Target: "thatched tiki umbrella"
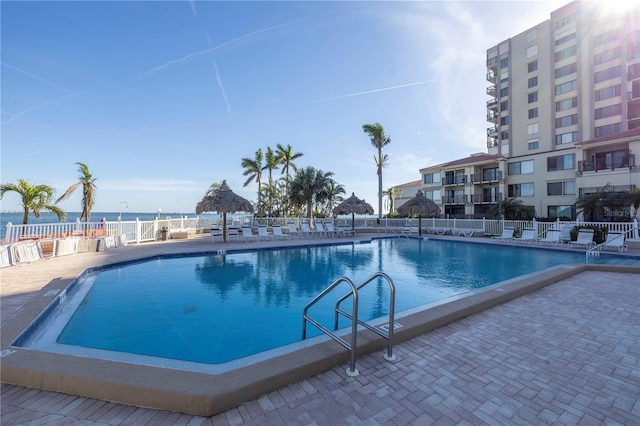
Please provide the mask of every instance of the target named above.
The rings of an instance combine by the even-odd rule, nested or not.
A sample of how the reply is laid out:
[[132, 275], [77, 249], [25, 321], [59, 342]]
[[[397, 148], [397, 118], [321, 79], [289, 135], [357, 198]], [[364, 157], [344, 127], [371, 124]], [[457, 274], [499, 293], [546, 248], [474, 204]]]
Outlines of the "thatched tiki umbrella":
[[211, 195], [206, 196], [196, 205], [196, 214], [199, 214], [203, 212], [213, 212], [222, 213], [223, 219], [223, 241], [226, 242], [227, 233], [226, 226], [226, 213], [245, 212], [253, 212], [254, 210], [252, 204], [247, 200], [235, 194], [229, 187], [224, 179], [220, 187], [220, 188]]
[[355, 214], [373, 214], [374, 211], [371, 205], [360, 199], [356, 197], [354, 193], [352, 193], [352, 196], [347, 199], [333, 209], [333, 213], [337, 215], [346, 214], [352, 214], [352, 229], [356, 230], [355, 229]]
[[422, 235], [421, 218], [424, 217], [432, 217], [440, 215], [440, 207], [433, 201], [425, 197], [421, 189], [419, 189], [414, 197], [398, 208], [397, 212], [402, 215], [411, 216], [418, 216], [419, 220], [419, 235]]

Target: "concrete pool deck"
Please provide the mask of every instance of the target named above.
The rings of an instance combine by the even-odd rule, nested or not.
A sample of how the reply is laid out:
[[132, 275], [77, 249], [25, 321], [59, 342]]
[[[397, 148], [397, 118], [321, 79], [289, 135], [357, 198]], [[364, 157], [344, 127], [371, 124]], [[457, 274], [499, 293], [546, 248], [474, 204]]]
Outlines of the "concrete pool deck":
[[[417, 337], [396, 345], [394, 351], [399, 359], [393, 363], [385, 362], [381, 353], [358, 357], [359, 377], [349, 378], [344, 373], [346, 362], [337, 367], [325, 366], [319, 374], [291, 385], [284, 385], [213, 417], [194, 416], [130, 406], [6, 384], [2, 384], [2, 424], [56, 423], [203, 424], [211, 423], [288, 424], [356, 424], [503, 423], [514, 424], [537, 423], [640, 423], [640, 309], [639, 268], [594, 267], [575, 268], [550, 278], [558, 283], [489, 309], [481, 306], [470, 316], [428, 332], [417, 330]], [[2, 357], [2, 382], [16, 382], [9, 371], [34, 354], [19, 348], [8, 348], [11, 342], [55, 296], [50, 290], [63, 288], [86, 267], [167, 253], [202, 251], [218, 246], [226, 249], [271, 246], [272, 242], [231, 243], [212, 246], [208, 237], [196, 236], [190, 239], [145, 244], [99, 253], [85, 253], [2, 269], [2, 350], [17, 350]], [[138, 377], [147, 383], [171, 381], [175, 376], [170, 372], [162, 377]], [[99, 376], [100, 366], [93, 365], [89, 370]], [[417, 322], [424, 323], [435, 318], [416, 318]], [[285, 245], [310, 243], [284, 241]]]

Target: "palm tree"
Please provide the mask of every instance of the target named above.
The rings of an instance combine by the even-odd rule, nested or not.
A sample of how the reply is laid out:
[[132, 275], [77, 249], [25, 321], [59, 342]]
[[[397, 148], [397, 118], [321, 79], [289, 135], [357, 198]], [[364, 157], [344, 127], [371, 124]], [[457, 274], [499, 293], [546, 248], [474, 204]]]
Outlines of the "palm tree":
[[77, 162], [74, 164], [78, 165], [79, 181], [69, 187], [64, 194], [55, 201], [56, 204], [70, 197], [77, 188], [82, 187], [82, 211], [80, 219], [89, 222], [90, 218], [91, 210], [93, 207], [95, 200], [95, 191], [97, 188], [95, 184], [96, 179], [91, 174], [87, 165], [81, 162]]
[[582, 194], [574, 204], [577, 209], [577, 214], [582, 213], [584, 221], [593, 221], [602, 220], [604, 217], [604, 207], [608, 205], [607, 200], [612, 194], [611, 190], [612, 188], [609, 183], [599, 188], [594, 193]]
[[394, 209], [394, 202], [399, 193], [398, 189], [394, 187], [392, 187], [382, 193], [387, 197], [386, 203], [386, 207], [388, 210], [388, 214], [389, 214], [393, 213]]
[[23, 179], [19, 179], [18, 184], [8, 183], [0, 185], [0, 200], [8, 192], [16, 192], [20, 195], [24, 213], [23, 216], [23, 224], [27, 225], [30, 210], [36, 218], [40, 218], [41, 211], [44, 210], [54, 213], [60, 221], [64, 220], [67, 216], [65, 212], [54, 205], [50, 204], [55, 193], [55, 189], [47, 185], [31, 185]]
[[258, 149], [255, 153], [254, 159], [248, 158], [241, 158], [241, 164], [244, 169], [243, 176], [249, 176], [243, 185], [245, 187], [253, 181], [257, 182], [258, 186], [258, 199], [257, 206], [258, 212], [262, 207], [262, 200], [261, 195], [262, 191], [261, 184], [263, 165], [262, 167], [263, 155], [262, 150]]
[[205, 194], [205, 197], [213, 194], [220, 189], [221, 185], [221, 183], [217, 182], [213, 182], [207, 190]]
[[[285, 147], [281, 144], [277, 144], [276, 154], [282, 166], [281, 174], [285, 174], [285, 193], [288, 193], [291, 180], [290, 173], [290, 169], [297, 173], [298, 167], [293, 161], [303, 156], [303, 154], [299, 152], [294, 153], [290, 143]], [[292, 213], [290, 210], [289, 201], [286, 196], [282, 201], [283, 212], [286, 214]]]
[[313, 210], [313, 202], [321, 203], [326, 200], [326, 187], [329, 179], [333, 176], [333, 172], [324, 172], [311, 167], [307, 167], [299, 170], [294, 178], [291, 182], [290, 191], [292, 202], [299, 206], [306, 205], [307, 218], [311, 219]]
[[[280, 164], [280, 159], [277, 155], [271, 148], [272, 147], [267, 147], [265, 155], [265, 164], [262, 169], [268, 171], [268, 183], [270, 188], [274, 189], [274, 183], [272, 174], [273, 170], [276, 170]], [[275, 192], [273, 191], [269, 191], [269, 205], [273, 207], [274, 203], [273, 196]], [[270, 207], [268, 210], [270, 217], [273, 211]]]
[[328, 179], [325, 190], [326, 196], [326, 211], [324, 212], [325, 216], [330, 216], [334, 208], [344, 200], [343, 196], [345, 193], [344, 185], [338, 183], [332, 179]]
[[378, 182], [378, 218], [382, 217], [382, 170], [389, 157], [386, 155], [382, 156], [382, 148], [391, 143], [390, 137], [385, 135], [384, 129], [381, 124], [377, 122], [373, 124], [365, 124], [362, 126], [363, 130], [370, 138], [372, 144], [378, 151], [378, 156], [373, 155], [377, 166]]

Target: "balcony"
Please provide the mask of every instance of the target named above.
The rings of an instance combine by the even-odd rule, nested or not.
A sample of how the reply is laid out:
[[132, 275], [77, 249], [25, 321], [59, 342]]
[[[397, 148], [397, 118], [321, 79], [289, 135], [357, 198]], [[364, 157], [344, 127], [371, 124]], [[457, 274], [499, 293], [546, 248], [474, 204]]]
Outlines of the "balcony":
[[460, 175], [456, 176], [446, 176], [443, 182], [444, 187], [445, 186], [450, 185], [462, 185], [466, 184], [467, 180], [467, 176], [465, 175]]
[[[629, 192], [635, 190], [636, 185], [618, 185], [616, 186], [610, 186], [606, 192]], [[579, 189], [579, 196], [593, 194], [597, 193], [603, 189], [603, 187], [587, 187]]]
[[496, 126], [492, 127], [487, 128], [487, 136], [493, 136], [497, 137], [498, 133], [498, 127]]
[[487, 108], [490, 109], [494, 109], [497, 111], [498, 106], [498, 102], [497, 99], [493, 99], [488, 101], [487, 102]]
[[497, 89], [495, 85], [494, 85], [487, 87], [486, 91], [488, 95], [495, 97], [497, 93]]
[[614, 158], [597, 158], [591, 161], [578, 161], [578, 172], [582, 173], [585, 172], [595, 172], [607, 170], [626, 169], [635, 169], [635, 155], [633, 154], [623, 156]]
[[489, 110], [487, 114], [487, 121], [496, 124], [499, 117], [499, 115], [496, 111], [492, 110]]
[[487, 139], [487, 148], [494, 148], [498, 146], [499, 146], [499, 142], [497, 138], [498, 137], [494, 137], [488, 136]]
[[495, 69], [490, 69], [487, 71], [486, 80], [492, 83], [496, 83], [496, 78], [497, 78]]
[[502, 201], [502, 193], [476, 193], [471, 196], [471, 200], [472, 204], [494, 204], [498, 203]]
[[453, 204], [462, 205], [466, 204], [467, 196], [465, 195], [457, 195], [455, 196], [449, 196], [443, 197], [443, 204], [449, 204], [449, 205]]
[[486, 172], [471, 175], [472, 183], [476, 184], [494, 182], [498, 182], [503, 180], [502, 175], [502, 171], [498, 170], [487, 170]]

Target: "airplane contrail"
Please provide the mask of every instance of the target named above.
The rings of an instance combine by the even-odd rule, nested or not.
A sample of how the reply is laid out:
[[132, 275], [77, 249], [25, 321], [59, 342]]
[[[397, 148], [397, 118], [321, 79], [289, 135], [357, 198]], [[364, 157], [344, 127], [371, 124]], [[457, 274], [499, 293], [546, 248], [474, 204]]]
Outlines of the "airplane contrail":
[[254, 31], [250, 33], [240, 36], [217, 45], [207, 49], [191, 53], [181, 58], [173, 60], [158, 66], [146, 72], [145, 74], [150, 74], [173, 64], [184, 62], [190, 58], [212, 52], [236, 42], [267, 32], [291, 25], [299, 21], [294, 21], [292, 22], [286, 23], [273, 26]]
[[216, 62], [214, 60], [213, 64], [215, 72], [216, 80], [220, 90], [227, 109], [227, 114], [230, 115], [231, 113], [231, 108], [223, 85], [222, 82]]
[[376, 89], [354, 93], [332, 97], [298, 103], [289, 106], [292, 107], [306, 105], [324, 102], [357, 96], [379, 92], [393, 90], [406, 87], [421, 85], [434, 82], [437, 80], [426, 80], [417, 82]]

